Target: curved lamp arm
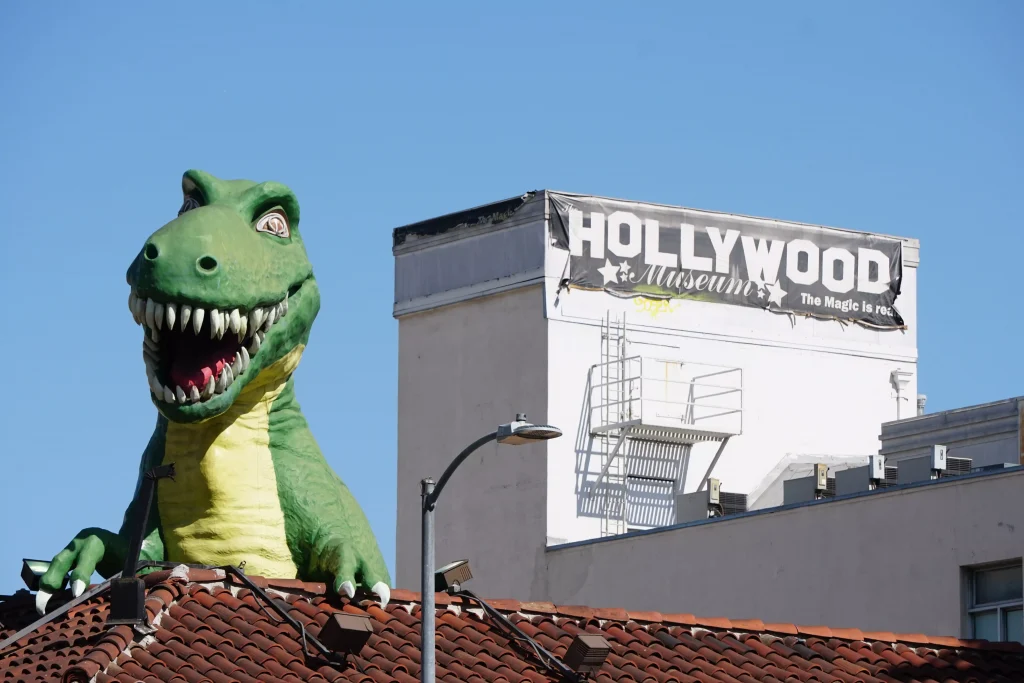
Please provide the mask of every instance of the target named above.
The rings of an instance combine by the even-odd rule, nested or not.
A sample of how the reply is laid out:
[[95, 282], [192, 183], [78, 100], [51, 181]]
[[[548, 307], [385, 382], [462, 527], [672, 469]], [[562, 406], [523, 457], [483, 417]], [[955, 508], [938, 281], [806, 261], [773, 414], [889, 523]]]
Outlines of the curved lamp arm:
[[464, 449], [450, 464], [446, 469], [437, 482], [431, 494], [423, 499], [423, 505], [424, 509], [433, 509], [436, 502], [443, 488], [454, 472], [462, 463], [466, 458], [481, 446], [497, 438], [499, 432], [495, 431], [478, 439]]

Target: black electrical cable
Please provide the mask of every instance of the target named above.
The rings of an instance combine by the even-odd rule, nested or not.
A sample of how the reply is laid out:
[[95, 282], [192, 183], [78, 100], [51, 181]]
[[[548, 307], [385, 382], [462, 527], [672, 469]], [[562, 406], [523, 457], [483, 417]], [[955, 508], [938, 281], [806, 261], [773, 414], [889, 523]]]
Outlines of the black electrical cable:
[[484, 612], [490, 616], [512, 640], [528, 643], [542, 665], [548, 670], [561, 676], [571, 683], [580, 683], [583, 678], [576, 672], [572, 670], [551, 653], [511, 622], [507, 617], [470, 591], [465, 589], [452, 592], [456, 596], [471, 600], [480, 605]]

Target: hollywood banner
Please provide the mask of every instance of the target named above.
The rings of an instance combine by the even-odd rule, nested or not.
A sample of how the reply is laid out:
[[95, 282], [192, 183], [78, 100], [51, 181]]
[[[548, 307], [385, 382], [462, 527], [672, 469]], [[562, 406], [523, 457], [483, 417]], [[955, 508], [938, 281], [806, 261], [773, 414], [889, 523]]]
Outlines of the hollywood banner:
[[694, 299], [853, 322], [879, 328], [904, 328], [904, 322], [893, 305], [900, 291], [902, 272], [902, 243], [897, 239], [721, 214], [583, 196], [548, 193], [552, 203], [551, 222], [557, 246], [569, 252], [568, 272], [563, 283], [570, 288], [601, 290], [621, 296]]

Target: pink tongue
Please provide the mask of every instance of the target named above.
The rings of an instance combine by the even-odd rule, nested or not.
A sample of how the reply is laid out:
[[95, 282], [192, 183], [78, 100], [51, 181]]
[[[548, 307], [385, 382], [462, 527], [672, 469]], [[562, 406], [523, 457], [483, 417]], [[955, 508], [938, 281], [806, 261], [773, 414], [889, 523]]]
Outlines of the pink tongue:
[[212, 357], [200, 361], [184, 358], [172, 364], [169, 370], [169, 377], [175, 386], [180, 386], [187, 392], [194, 384], [201, 392], [211, 377], [216, 378], [226, 365], [233, 359]]

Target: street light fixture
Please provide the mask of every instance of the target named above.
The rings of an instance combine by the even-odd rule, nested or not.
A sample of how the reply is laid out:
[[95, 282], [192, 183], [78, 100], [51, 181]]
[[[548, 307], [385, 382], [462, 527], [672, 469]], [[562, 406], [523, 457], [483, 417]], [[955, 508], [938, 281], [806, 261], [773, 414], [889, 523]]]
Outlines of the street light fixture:
[[436, 483], [430, 477], [421, 480], [422, 521], [421, 604], [421, 679], [422, 683], [435, 683], [435, 611], [434, 532], [433, 513], [436, 502], [442, 490], [454, 472], [470, 454], [486, 443], [493, 441], [508, 445], [519, 445], [561, 437], [561, 429], [547, 425], [534, 425], [527, 422], [525, 414], [518, 414], [513, 422], [499, 426], [497, 430], [476, 440], [462, 451], [449, 465]]

